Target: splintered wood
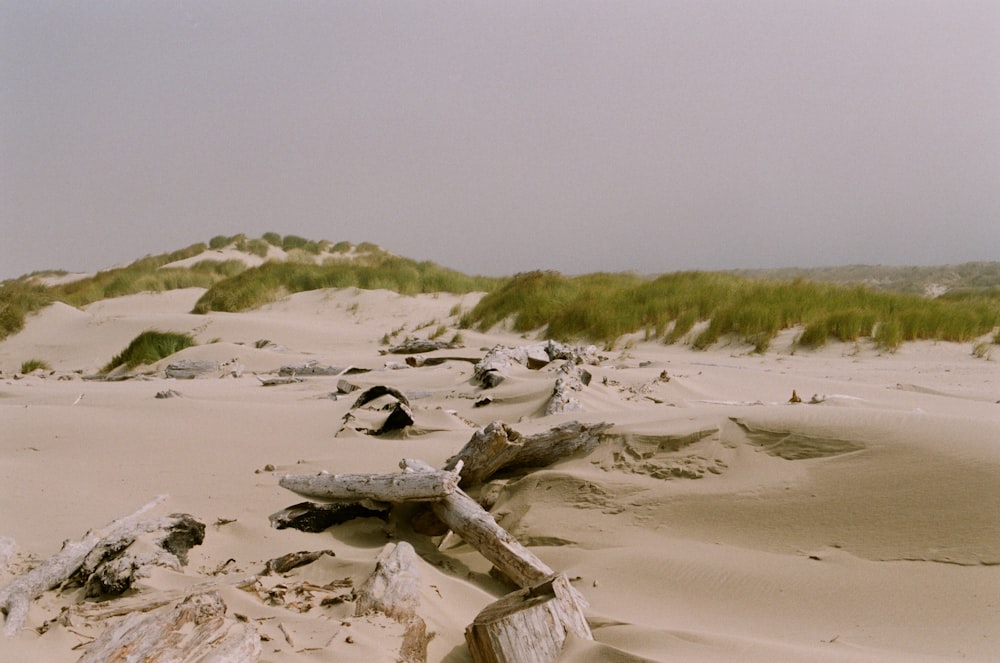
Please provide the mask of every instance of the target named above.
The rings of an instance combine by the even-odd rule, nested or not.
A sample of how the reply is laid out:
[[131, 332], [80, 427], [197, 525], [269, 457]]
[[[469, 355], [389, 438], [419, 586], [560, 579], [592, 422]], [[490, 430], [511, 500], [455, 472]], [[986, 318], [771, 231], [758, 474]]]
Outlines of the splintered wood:
[[549, 663], [557, 658], [569, 632], [587, 640], [593, 637], [575, 593], [564, 573], [549, 577], [534, 587], [519, 590], [500, 599], [483, 610], [466, 630], [466, 641], [476, 663]]

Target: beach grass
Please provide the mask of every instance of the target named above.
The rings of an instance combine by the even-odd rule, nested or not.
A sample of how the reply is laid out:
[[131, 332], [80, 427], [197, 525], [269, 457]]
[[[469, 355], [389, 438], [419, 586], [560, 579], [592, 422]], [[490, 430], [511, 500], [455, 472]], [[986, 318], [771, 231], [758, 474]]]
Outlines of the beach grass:
[[55, 299], [48, 287], [25, 280], [13, 280], [0, 283], [0, 340], [18, 332], [23, 329], [27, 315], [40, 310], [52, 303]]
[[689, 342], [695, 349], [705, 349], [727, 338], [752, 345], [756, 352], [765, 352], [780, 331], [799, 326], [804, 328], [797, 342], [802, 347], [819, 347], [831, 340], [850, 342], [869, 337], [881, 349], [892, 351], [905, 342], [919, 340], [968, 342], [992, 331], [1000, 322], [1000, 300], [987, 296], [930, 299], [919, 296], [875, 291], [863, 286], [842, 286], [797, 279], [790, 281], [759, 281], [722, 273], [682, 272], [647, 280], [631, 274], [595, 274], [570, 278], [554, 272], [532, 272], [516, 276], [489, 294], [461, 318], [461, 326], [485, 330], [505, 320], [516, 332], [540, 331], [545, 337], [563, 341], [586, 340], [612, 345], [622, 335], [645, 330], [647, 335], [674, 344], [689, 335], [699, 321], [707, 324]]
[[407, 295], [436, 292], [464, 293], [491, 289], [498, 283], [498, 279], [468, 276], [430, 262], [419, 262], [382, 253], [371, 254], [351, 261], [331, 259], [320, 265], [309, 262], [269, 262], [221, 281], [209, 288], [196, 304], [193, 313], [205, 313], [212, 311], [239, 312], [258, 308], [289, 294], [326, 288], [357, 288], [369, 290], [384, 289]]
[[142, 365], [154, 363], [179, 351], [196, 344], [194, 338], [189, 334], [173, 332], [163, 332], [155, 330], [147, 330], [135, 337], [123, 351], [111, 359], [102, 371], [107, 373], [122, 365], [129, 369]]
[[28, 374], [36, 370], [51, 370], [51, 367], [47, 361], [41, 359], [33, 358], [22, 362], [20, 369], [20, 374]]

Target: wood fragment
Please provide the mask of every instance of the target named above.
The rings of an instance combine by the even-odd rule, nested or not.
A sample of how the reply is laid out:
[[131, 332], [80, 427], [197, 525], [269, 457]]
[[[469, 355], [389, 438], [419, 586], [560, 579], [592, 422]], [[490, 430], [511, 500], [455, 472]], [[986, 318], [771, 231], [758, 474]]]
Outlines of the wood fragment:
[[172, 608], [162, 608], [148, 614], [134, 613], [112, 622], [101, 636], [85, 647], [86, 652], [77, 663], [106, 663], [110, 661], [142, 661], [152, 663], [158, 661], [201, 661], [210, 660], [216, 663], [249, 663], [259, 660], [261, 653], [260, 638], [252, 624], [225, 616], [226, 606], [219, 593], [209, 592], [190, 597]]
[[16, 543], [14, 539], [10, 537], [4, 536], [0, 538], [0, 574], [4, 573], [14, 555], [16, 548]]
[[294, 569], [311, 563], [317, 560], [324, 555], [335, 556], [334, 550], [322, 550], [320, 551], [304, 551], [289, 553], [280, 557], [270, 560], [265, 564], [265, 568], [262, 575], [278, 574], [282, 574]]
[[132, 514], [114, 521], [102, 529], [89, 532], [78, 541], [65, 543], [62, 550], [40, 564], [30, 572], [17, 578], [0, 590], [0, 612], [7, 613], [3, 632], [6, 637], [16, 637], [23, 628], [31, 602], [45, 591], [62, 583], [76, 571], [90, 552], [105, 538], [118, 538], [135, 529], [141, 516], [158, 505], [166, 499], [167, 495], [160, 495]]
[[380, 612], [406, 626], [398, 658], [405, 663], [424, 663], [427, 659], [427, 646], [430, 640], [424, 620], [416, 613], [420, 598], [420, 580], [417, 568], [417, 556], [411, 544], [404, 541], [396, 544], [387, 544], [378, 557], [374, 571], [356, 591], [356, 616], [362, 616], [371, 612]]
[[416, 554], [411, 544], [403, 541], [396, 544], [387, 544], [378, 556], [374, 571], [355, 592], [357, 599], [355, 615], [362, 616], [371, 612], [380, 612], [397, 621], [403, 623], [415, 616], [420, 598], [419, 591], [420, 583]]
[[516, 591], [486, 607], [466, 630], [466, 640], [475, 663], [550, 663], [557, 659], [569, 632], [588, 640], [593, 639], [576, 592], [564, 574], [555, 574], [535, 586]]

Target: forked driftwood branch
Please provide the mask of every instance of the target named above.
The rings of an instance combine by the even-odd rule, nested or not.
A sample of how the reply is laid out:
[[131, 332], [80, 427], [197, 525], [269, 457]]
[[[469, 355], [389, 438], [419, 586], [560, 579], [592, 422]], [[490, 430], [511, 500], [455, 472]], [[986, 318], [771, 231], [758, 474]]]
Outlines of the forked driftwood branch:
[[41, 563], [33, 570], [15, 579], [0, 591], [0, 612], [5, 612], [4, 636], [9, 637], [17, 636], [23, 628], [31, 602], [47, 590], [57, 586], [69, 578], [84, 562], [93, 549], [106, 539], [134, 538], [145, 531], [140, 517], [164, 501], [168, 497], [162, 494], [132, 514], [114, 521], [103, 529], [90, 531], [78, 541], [67, 541], [59, 552]]

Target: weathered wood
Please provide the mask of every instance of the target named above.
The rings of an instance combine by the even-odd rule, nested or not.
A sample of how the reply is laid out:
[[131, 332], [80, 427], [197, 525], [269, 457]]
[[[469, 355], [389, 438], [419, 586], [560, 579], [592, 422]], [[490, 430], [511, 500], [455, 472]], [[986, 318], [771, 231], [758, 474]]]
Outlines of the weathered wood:
[[536, 371], [554, 360], [571, 360], [574, 364], [587, 363], [597, 363], [602, 360], [597, 354], [595, 346], [575, 347], [551, 341], [524, 347], [495, 346], [475, 365], [473, 378], [487, 388], [496, 386], [509, 376], [509, 372], [514, 365], [523, 365]]
[[572, 587], [564, 574], [557, 574], [532, 587], [519, 590], [500, 599], [483, 610], [466, 630], [466, 640], [475, 663], [550, 663], [557, 659], [568, 634], [572, 633], [584, 639], [593, 640], [592, 634], [578, 599], [579, 595]]
[[286, 475], [280, 479], [279, 485], [298, 494], [312, 498], [333, 501], [357, 501], [363, 499], [394, 503], [437, 500], [455, 491], [458, 487], [459, 471], [432, 470], [427, 471], [386, 474], [344, 474], [338, 475], [323, 473], [312, 475]]
[[413, 338], [406, 340], [402, 343], [381, 351], [382, 354], [406, 354], [410, 355], [419, 354], [446, 349], [453, 349], [461, 347], [461, 345], [443, 341]]
[[576, 421], [566, 422], [536, 435], [524, 436], [500, 421], [495, 421], [484, 428], [476, 431], [468, 443], [454, 456], [447, 461], [446, 470], [454, 470], [462, 462], [461, 486], [468, 487], [484, 483], [501, 470], [534, 467], [543, 467], [579, 454], [589, 453], [597, 447], [602, 433], [610, 427], [608, 423], [584, 424]]
[[0, 574], [4, 573], [14, 555], [16, 548], [16, 543], [14, 539], [10, 537], [4, 536], [0, 538]]
[[322, 550], [320, 551], [301, 551], [287, 554], [280, 557], [269, 560], [265, 565], [262, 575], [278, 574], [282, 574], [299, 567], [312, 563], [324, 555], [335, 556], [335, 552], [331, 550]]
[[258, 581], [257, 575], [235, 578], [214, 579], [186, 587], [98, 602], [84, 602], [65, 607], [59, 621], [65, 625], [72, 625], [79, 618], [87, 620], [100, 620], [135, 613], [147, 612], [189, 597], [228, 586], [250, 586]]
[[557, 377], [552, 396], [546, 406], [545, 414], [549, 415], [583, 410], [583, 406], [575, 394], [583, 389], [591, 380], [590, 372], [580, 369], [573, 361], [565, 361], [557, 370]]
[[[497, 523], [492, 516], [461, 490], [456, 490], [431, 504], [436, 515], [457, 534], [476, 549], [514, 583], [521, 587], [530, 587], [541, 582], [554, 573], [549, 567]], [[404, 459], [400, 465], [416, 472], [432, 471], [431, 467], [422, 461], [414, 459]]]
[[399, 654], [399, 660], [409, 663], [423, 663], [427, 658], [427, 645], [429, 641], [424, 620], [416, 614], [420, 599], [420, 580], [417, 565], [417, 557], [412, 545], [406, 542], [386, 545], [378, 557], [374, 571], [356, 591], [356, 616], [362, 616], [375, 611], [380, 612], [406, 626]]
[[[65, 543], [61, 551], [43, 562], [30, 572], [15, 579], [0, 591], [0, 611], [7, 613], [3, 632], [6, 637], [13, 637], [19, 634], [26, 620], [31, 602], [45, 591], [60, 584], [75, 572], [94, 548], [104, 539], [126, 537], [129, 532], [134, 532], [141, 523], [140, 516], [159, 505], [167, 496], [161, 495], [130, 515], [112, 522], [103, 529], [89, 532], [79, 541]], [[144, 530], [139, 526], [138, 531], [133, 537]]]
[[289, 376], [265, 378], [261, 378], [258, 376], [257, 378], [261, 385], [265, 387], [286, 385], [291, 384], [300, 383], [304, 381], [303, 379], [296, 376]]
[[168, 364], [164, 370], [165, 377], [176, 379], [194, 379], [205, 376], [217, 376], [221, 368], [220, 362], [212, 360], [185, 360], [187, 359]]
[[321, 532], [334, 525], [340, 524], [356, 518], [373, 517], [387, 520], [389, 505], [376, 505], [369, 500], [367, 505], [357, 502], [345, 502], [329, 504], [318, 504], [310, 502], [303, 502], [288, 507], [269, 516], [272, 526], [278, 529], [290, 528], [313, 533]]
[[179, 661], [212, 661], [216, 663], [247, 663], [259, 660], [261, 653], [260, 636], [250, 623], [226, 617], [226, 605], [218, 592], [209, 592], [190, 597], [174, 607], [162, 608], [147, 614], [133, 613], [115, 621], [94, 641], [85, 647], [86, 652], [77, 663], [105, 663], [109, 661], [141, 661], [145, 663], [165, 663]]
[[417, 556], [411, 544], [402, 541], [395, 544], [387, 544], [378, 556], [373, 572], [356, 591], [356, 603], [355, 616], [362, 616], [371, 612], [380, 612], [402, 623], [415, 616], [420, 599], [420, 579], [417, 567]]
[[402, 392], [394, 388], [381, 385], [376, 385], [363, 391], [358, 398], [351, 409], [361, 407], [372, 401], [385, 395], [389, 395], [405, 405], [409, 405], [409, 401]]

